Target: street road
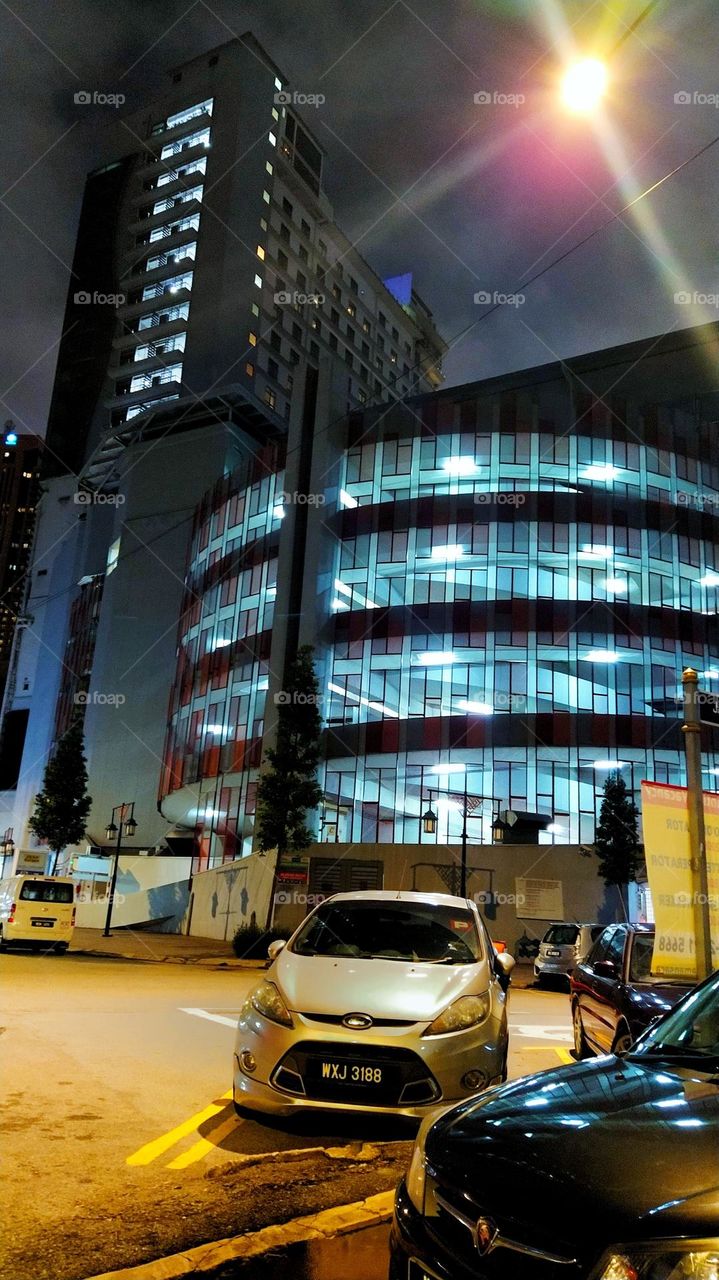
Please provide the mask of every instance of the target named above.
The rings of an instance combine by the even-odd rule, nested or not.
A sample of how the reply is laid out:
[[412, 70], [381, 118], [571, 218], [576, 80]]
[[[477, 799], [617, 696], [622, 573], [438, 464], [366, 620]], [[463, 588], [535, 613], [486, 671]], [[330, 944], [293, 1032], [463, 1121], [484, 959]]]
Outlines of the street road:
[[[7, 953], [0, 960], [4, 994], [4, 1058], [0, 1129], [4, 1158], [4, 1277], [21, 1280], [75, 1280], [218, 1238], [366, 1197], [395, 1185], [404, 1167], [414, 1127], [408, 1122], [311, 1116], [267, 1123], [236, 1119], [230, 1102], [232, 1031], [240, 1005], [259, 973], [92, 958], [71, 953], [64, 957]], [[567, 996], [560, 993], [515, 990], [510, 997], [510, 1077], [568, 1062], [571, 1034]]]

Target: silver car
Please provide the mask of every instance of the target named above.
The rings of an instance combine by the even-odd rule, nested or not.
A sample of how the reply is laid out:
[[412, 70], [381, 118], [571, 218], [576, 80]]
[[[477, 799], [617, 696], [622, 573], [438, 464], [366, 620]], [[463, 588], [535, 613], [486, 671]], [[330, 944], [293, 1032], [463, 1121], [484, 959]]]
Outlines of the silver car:
[[589, 924], [585, 923], [562, 922], [552, 924], [547, 930], [540, 944], [539, 951], [534, 964], [534, 974], [538, 985], [543, 985], [548, 979], [567, 978], [574, 967], [587, 956], [597, 938], [603, 930], [604, 926], [594, 923]]
[[471, 901], [449, 895], [388, 891], [338, 894], [324, 901], [308, 916], [286, 945], [276, 942], [270, 948], [271, 966], [240, 1012], [234, 1056], [233, 1095], [236, 1109], [286, 1115], [298, 1108], [386, 1113], [420, 1118], [436, 1105], [464, 1099], [506, 1078], [508, 1043], [506, 992], [514, 958], [496, 954], [476, 905]]

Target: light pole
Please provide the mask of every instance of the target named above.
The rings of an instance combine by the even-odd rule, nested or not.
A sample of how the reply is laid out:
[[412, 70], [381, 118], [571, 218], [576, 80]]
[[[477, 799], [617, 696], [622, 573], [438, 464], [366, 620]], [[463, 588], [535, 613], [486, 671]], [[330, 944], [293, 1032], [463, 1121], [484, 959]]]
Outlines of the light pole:
[[[136, 832], [137, 824], [134, 818], [134, 801], [130, 804], [124, 804], [113, 807], [110, 824], [106, 827], [106, 836], [110, 840], [116, 837], [116, 846], [108, 902], [105, 925], [103, 936], [108, 937], [112, 936], [110, 931], [113, 903], [115, 894], [122, 840], [123, 834], [132, 837]], [[115, 814], [119, 812], [119, 821], [115, 823]]]
[[[465, 768], [463, 792], [459, 793], [462, 815], [461, 853], [460, 874], [460, 897], [467, 898], [467, 820], [479, 803], [488, 799], [493, 805], [502, 803], [497, 797], [469, 796], [467, 786], [467, 772]], [[437, 817], [432, 808], [432, 790], [428, 789], [429, 807], [422, 817], [423, 831], [428, 834], [435, 834], [437, 827]], [[501, 839], [499, 822], [493, 824], [493, 835], [497, 840]], [[452, 794], [443, 792], [437, 788], [436, 794]]]
[[712, 972], [712, 952], [703, 796], [701, 760], [701, 726], [697, 703], [698, 685], [698, 672], [691, 667], [683, 671], [682, 680], [684, 696], [684, 723], [682, 729], [685, 739], [688, 818], [692, 879], [697, 966], [697, 977], [700, 982]]

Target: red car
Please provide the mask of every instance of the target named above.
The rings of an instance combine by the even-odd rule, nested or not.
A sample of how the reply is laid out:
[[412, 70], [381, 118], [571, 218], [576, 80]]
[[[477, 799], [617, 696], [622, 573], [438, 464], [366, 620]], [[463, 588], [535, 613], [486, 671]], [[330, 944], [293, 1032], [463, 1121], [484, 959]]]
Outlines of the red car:
[[669, 1011], [696, 983], [685, 979], [653, 978], [650, 973], [655, 934], [654, 925], [626, 923], [610, 925], [600, 934], [586, 958], [577, 964], [570, 976], [570, 991], [575, 1053], [578, 1058], [613, 1052], [625, 1052], [655, 1018]]

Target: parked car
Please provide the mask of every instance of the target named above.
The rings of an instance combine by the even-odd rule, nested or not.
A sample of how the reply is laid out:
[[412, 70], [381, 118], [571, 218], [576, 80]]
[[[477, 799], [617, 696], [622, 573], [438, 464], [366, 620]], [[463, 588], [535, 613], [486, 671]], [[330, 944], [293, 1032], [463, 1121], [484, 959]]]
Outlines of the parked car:
[[576, 964], [587, 956], [593, 944], [602, 932], [602, 926], [598, 924], [564, 922], [551, 924], [542, 938], [534, 967], [534, 974], [538, 986], [544, 985], [548, 979], [566, 979]]
[[67, 951], [73, 932], [75, 921], [75, 885], [73, 879], [32, 874], [20, 874], [0, 880], [0, 948], [4, 949], [8, 944], [52, 948], [59, 952]]
[[628, 923], [611, 925], [603, 930], [586, 959], [577, 965], [570, 976], [570, 993], [575, 1053], [580, 1059], [595, 1053], [624, 1052], [656, 1017], [667, 1012], [694, 985], [691, 981], [652, 977], [650, 972], [655, 935], [654, 925]]
[[391, 1239], [390, 1280], [557, 1280], [715, 1280], [719, 1263], [719, 972], [689, 994], [625, 1055], [599, 1058], [526, 1077], [422, 1122], [407, 1173], [397, 1192]]
[[451, 895], [410, 892], [370, 891], [335, 895], [316, 907], [286, 944], [278, 940], [268, 948], [272, 965], [240, 1011], [234, 1056], [233, 1095], [236, 1108], [286, 1115], [299, 1108], [369, 1111], [420, 1117], [437, 1104], [464, 1098], [506, 1078], [508, 1043], [506, 988], [514, 958], [496, 953], [475, 903]]

